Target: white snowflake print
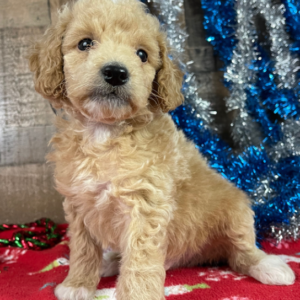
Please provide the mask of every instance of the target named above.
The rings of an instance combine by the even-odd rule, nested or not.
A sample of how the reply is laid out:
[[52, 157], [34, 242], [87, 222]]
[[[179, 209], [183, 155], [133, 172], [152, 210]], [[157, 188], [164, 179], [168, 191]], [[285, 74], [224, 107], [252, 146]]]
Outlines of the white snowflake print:
[[199, 272], [198, 276], [203, 277], [207, 281], [221, 281], [222, 279], [226, 279], [230, 278], [237, 281], [237, 280], [241, 280], [245, 278], [247, 278], [247, 276], [242, 275], [232, 271], [228, 268], [224, 270], [217, 267], [212, 267], [214, 268], [209, 268], [208, 270], [203, 272]]
[[0, 263], [9, 264], [15, 263], [17, 262], [20, 255], [24, 255], [25, 254], [27, 250], [21, 249], [15, 249], [9, 248], [1, 255], [0, 256]]

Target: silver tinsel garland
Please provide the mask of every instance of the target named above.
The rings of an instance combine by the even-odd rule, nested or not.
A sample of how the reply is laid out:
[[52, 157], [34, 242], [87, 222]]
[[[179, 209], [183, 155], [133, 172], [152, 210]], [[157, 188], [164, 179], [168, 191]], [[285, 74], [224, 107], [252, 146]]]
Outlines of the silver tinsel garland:
[[[237, 23], [236, 36], [238, 43], [234, 50], [231, 64], [229, 65], [225, 74], [225, 78], [232, 83], [232, 90], [230, 98], [226, 99], [228, 110], [237, 110], [238, 112], [232, 126], [232, 135], [234, 140], [242, 149], [251, 145], [259, 145], [263, 140], [261, 129], [259, 125], [248, 113], [246, 107], [247, 96], [245, 90], [247, 88], [256, 81], [256, 71], [254, 65], [255, 61], [260, 59], [255, 45], [257, 42], [257, 36], [254, 24], [254, 16], [259, 13], [265, 18], [270, 37], [271, 51], [272, 59], [275, 63], [275, 72], [278, 89], [293, 89], [297, 87], [296, 73], [299, 69], [299, 59], [291, 54], [289, 49], [290, 41], [285, 29], [285, 20], [284, 15], [285, 9], [282, 4], [272, 4], [270, 0], [236, 0]], [[276, 160], [293, 155], [300, 155], [300, 126], [299, 121], [290, 119], [281, 123], [282, 133], [283, 137], [279, 143], [268, 150], [269, 154]]]
[[283, 122], [282, 122], [281, 126], [283, 135], [282, 141], [279, 142], [274, 146], [268, 150], [269, 155], [276, 161], [277, 161], [282, 158], [285, 158], [291, 156], [300, 156], [300, 121], [298, 120], [287, 120]]
[[258, 59], [257, 55], [257, 51], [253, 44], [257, 41], [253, 20], [252, 0], [241, 0], [236, 2], [237, 21], [236, 38], [239, 42], [233, 52], [232, 61], [228, 67], [224, 76], [227, 81], [232, 83], [231, 88], [231, 93], [230, 97], [226, 99], [228, 111], [237, 110], [237, 115], [232, 125], [232, 135], [235, 142], [243, 148], [250, 145], [259, 145], [263, 139], [259, 124], [248, 114], [246, 106], [247, 95], [245, 91], [249, 86], [255, 82], [256, 78], [253, 63]]
[[[291, 43], [288, 35], [286, 31], [285, 17], [284, 19], [285, 8], [283, 4], [272, 4], [271, 0], [254, 0], [254, 8], [257, 7], [259, 12], [264, 16], [266, 21], [269, 32], [270, 38], [272, 59], [275, 63], [275, 70], [274, 72], [277, 77], [278, 83], [277, 87], [280, 89], [286, 88], [291, 89], [297, 88], [296, 72], [299, 70], [299, 59], [292, 55], [289, 48]], [[290, 119], [281, 123], [283, 137], [281, 141], [279, 142], [269, 150], [269, 154], [277, 161], [281, 158], [292, 156], [300, 156], [300, 122], [296, 120]]]
[[185, 75], [184, 78], [182, 93], [183, 92], [185, 99], [185, 103], [191, 106], [195, 111], [197, 116], [203, 123], [204, 127], [209, 127], [212, 121], [212, 115], [217, 114], [211, 108], [210, 103], [199, 96], [198, 91], [198, 84], [194, 74], [190, 70], [190, 65], [194, 62], [186, 60], [186, 42], [188, 35], [185, 28], [184, 22], [179, 20], [184, 20], [184, 0], [148, 0], [148, 2], [152, 4], [157, 11], [163, 28], [167, 35], [172, 52], [172, 57], [180, 66]]
[[297, 68], [299, 61], [297, 57], [293, 57], [289, 49], [291, 43], [288, 36], [286, 32], [284, 13], [285, 12], [285, 8], [283, 4], [272, 4], [271, 0], [254, 0], [253, 5], [258, 8], [258, 10], [265, 18], [270, 37], [271, 46], [272, 58], [275, 62], [275, 72], [278, 76], [278, 88], [286, 88], [291, 89], [295, 87], [296, 83], [296, 75], [295, 70]]
[[271, 232], [269, 238], [271, 238], [271, 240], [275, 240], [277, 245], [278, 244], [284, 240], [295, 240], [299, 239], [300, 235], [300, 229], [299, 231], [300, 225], [300, 216], [299, 214], [295, 214], [294, 216], [289, 219], [289, 223], [288, 225], [284, 223], [280, 224], [275, 224], [271, 225]]

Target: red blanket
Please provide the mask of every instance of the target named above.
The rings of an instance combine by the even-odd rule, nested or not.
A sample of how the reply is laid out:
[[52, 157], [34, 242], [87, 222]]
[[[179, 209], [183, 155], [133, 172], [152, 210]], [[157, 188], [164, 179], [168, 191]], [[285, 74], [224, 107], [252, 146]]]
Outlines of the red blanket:
[[[207, 268], [209, 267], [185, 268], [169, 271], [168, 270], [165, 285], [165, 294], [167, 300], [194, 300], [198, 299], [213, 300], [257, 300], [261, 299], [266, 300], [300, 300], [300, 241], [293, 243], [284, 242], [276, 247], [269, 243], [264, 243], [263, 246], [266, 252], [280, 255], [292, 268], [296, 274], [297, 278], [295, 284], [291, 286], [270, 286], [264, 285], [249, 277], [236, 273], [225, 267]], [[63, 281], [67, 274], [68, 270], [68, 264], [69, 252], [67, 241], [63, 241], [51, 249], [41, 251], [25, 250], [14, 248], [0, 248], [0, 300], [55, 300], [54, 291], [55, 286]], [[114, 294], [115, 289], [116, 277], [111, 277], [107, 278], [103, 278], [98, 286], [95, 299], [103, 299], [110, 300], [115, 299]], [[11, 235], [12, 231], [0, 232], [0, 238], [6, 238]]]

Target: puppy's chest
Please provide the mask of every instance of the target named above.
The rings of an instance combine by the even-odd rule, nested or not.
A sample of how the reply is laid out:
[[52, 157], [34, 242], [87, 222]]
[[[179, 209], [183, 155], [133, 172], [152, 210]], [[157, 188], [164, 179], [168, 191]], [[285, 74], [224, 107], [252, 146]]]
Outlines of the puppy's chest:
[[119, 246], [123, 231], [126, 228], [130, 221], [130, 216], [131, 208], [126, 205], [120, 198], [115, 196], [113, 191], [114, 189], [113, 184], [109, 180], [105, 182], [100, 183], [96, 181], [88, 183], [90, 184], [89, 191], [87, 188], [86, 183], [81, 186], [78, 186], [78, 195], [65, 200], [72, 202], [72, 207], [81, 218], [89, 232], [94, 238], [99, 240], [105, 248], [110, 247], [117, 250]]

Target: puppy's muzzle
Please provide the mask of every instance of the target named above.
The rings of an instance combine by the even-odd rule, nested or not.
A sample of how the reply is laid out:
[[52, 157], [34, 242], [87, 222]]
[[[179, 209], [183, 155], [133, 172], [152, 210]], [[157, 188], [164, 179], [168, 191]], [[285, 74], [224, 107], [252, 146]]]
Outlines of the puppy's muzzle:
[[106, 82], [111, 85], [115, 87], [116, 86], [120, 86], [126, 84], [129, 79], [129, 74], [127, 69], [126, 68], [116, 64], [110, 64], [112, 65], [107, 65], [101, 69], [101, 72]]

